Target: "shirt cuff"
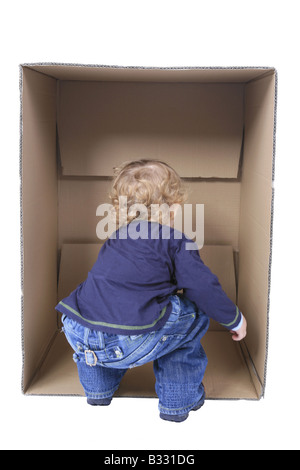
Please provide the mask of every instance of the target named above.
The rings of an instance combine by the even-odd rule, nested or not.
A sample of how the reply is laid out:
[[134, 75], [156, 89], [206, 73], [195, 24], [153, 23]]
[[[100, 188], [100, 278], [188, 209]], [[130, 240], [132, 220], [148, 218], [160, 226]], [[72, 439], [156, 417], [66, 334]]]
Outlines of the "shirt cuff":
[[235, 332], [239, 330], [242, 326], [244, 321], [243, 315], [241, 316], [241, 320], [240, 322], [236, 327], [231, 330], [231, 331], [235, 331]]

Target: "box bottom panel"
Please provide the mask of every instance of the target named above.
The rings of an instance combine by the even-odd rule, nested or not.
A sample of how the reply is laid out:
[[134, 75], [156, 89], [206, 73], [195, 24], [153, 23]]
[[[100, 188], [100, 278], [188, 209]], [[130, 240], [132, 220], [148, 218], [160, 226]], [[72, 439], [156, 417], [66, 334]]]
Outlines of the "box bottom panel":
[[[204, 381], [208, 399], [258, 399], [259, 397], [255, 387], [246, 361], [244, 357], [239, 344], [234, 342], [228, 332], [220, 331], [209, 331], [202, 342], [208, 357], [208, 366]], [[58, 333], [47, 356], [26, 392], [31, 395], [66, 395], [85, 396], [78, 378], [77, 368], [72, 358], [73, 353], [63, 334]], [[120, 397], [156, 397], [155, 388], [155, 379], [151, 362], [144, 366], [128, 370], [123, 379], [120, 387], [115, 396]]]

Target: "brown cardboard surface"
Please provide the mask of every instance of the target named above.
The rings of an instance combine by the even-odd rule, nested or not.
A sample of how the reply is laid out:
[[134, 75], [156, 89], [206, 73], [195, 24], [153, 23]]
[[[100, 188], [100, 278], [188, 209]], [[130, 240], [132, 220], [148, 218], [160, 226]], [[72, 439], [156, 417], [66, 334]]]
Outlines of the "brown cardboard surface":
[[24, 70], [22, 85], [23, 99], [22, 114], [23, 120], [22, 131], [22, 166], [21, 170], [22, 178], [22, 246], [23, 316], [22, 314], [24, 359], [23, 376], [23, 390], [27, 387], [38, 366], [43, 359], [50, 341], [56, 330], [56, 320], [53, 315], [53, 306], [57, 293], [57, 183], [56, 160], [56, 81], [31, 70]]
[[[231, 300], [236, 304], [236, 279], [234, 261], [233, 250], [231, 246], [211, 246], [205, 245], [200, 251], [200, 256], [203, 261], [218, 278], [223, 289]], [[210, 325], [210, 330], [221, 331], [227, 330], [214, 320], [211, 320]]]
[[198, 181], [188, 180], [187, 182], [189, 189], [189, 198], [188, 203], [197, 204], [204, 204], [204, 236], [206, 245], [231, 245], [236, 252], [239, 248], [239, 230], [240, 208], [240, 193], [241, 187], [239, 181]]
[[62, 170], [64, 175], [97, 176], [112, 176], [114, 167], [125, 161], [146, 158], [163, 160], [172, 165], [182, 177], [203, 177], [236, 178], [238, 174], [243, 132], [243, 99], [244, 87], [240, 84], [159, 83], [97, 82], [61, 81], [59, 90], [58, 129]]
[[200, 256], [203, 261], [218, 278], [221, 285], [222, 285], [223, 289], [231, 300], [236, 304], [236, 282], [234, 265], [233, 250], [231, 246], [211, 246], [205, 245], [200, 251]]
[[102, 244], [65, 244], [62, 248], [61, 255], [57, 302], [58, 302], [71, 293], [80, 283], [84, 281], [96, 261]]

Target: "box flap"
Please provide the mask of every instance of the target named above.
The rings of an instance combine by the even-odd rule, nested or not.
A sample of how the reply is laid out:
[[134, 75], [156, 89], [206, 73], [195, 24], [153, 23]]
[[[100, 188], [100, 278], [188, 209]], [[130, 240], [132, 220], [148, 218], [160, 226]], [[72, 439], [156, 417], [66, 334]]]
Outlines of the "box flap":
[[244, 84], [224, 84], [133, 82], [106, 82], [60, 81], [59, 86], [58, 115], [58, 127], [61, 161], [63, 175], [90, 176], [113, 176], [113, 167], [125, 161], [146, 158], [158, 159], [165, 161], [175, 168], [182, 177], [223, 178], [237, 178], [243, 135], [243, 102]]

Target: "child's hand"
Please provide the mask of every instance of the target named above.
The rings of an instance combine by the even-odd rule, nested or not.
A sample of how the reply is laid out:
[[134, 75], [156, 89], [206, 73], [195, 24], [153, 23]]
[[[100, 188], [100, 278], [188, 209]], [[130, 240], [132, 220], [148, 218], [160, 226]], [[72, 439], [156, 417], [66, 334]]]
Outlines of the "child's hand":
[[242, 326], [239, 330], [235, 331], [231, 331], [232, 335], [233, 335], [232, 338], [234, 341], [240, 341], [246, 337], [247, 335], [247, 322], [244, 316], [243, 317], [243, 322]]

